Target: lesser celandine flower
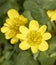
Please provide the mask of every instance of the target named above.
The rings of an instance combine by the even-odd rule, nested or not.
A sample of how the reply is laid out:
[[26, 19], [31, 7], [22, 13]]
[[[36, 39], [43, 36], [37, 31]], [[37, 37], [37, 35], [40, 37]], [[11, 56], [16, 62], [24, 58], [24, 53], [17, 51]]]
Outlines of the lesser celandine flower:
[[56, 10], [48, 10], [47, 13], [51, 21], [56, 21]]
[[29, 27], [30, 28], [28, 28], [24, 26], [20, 26], [19, 31], [20, 29], [21, 34], [17, 34], [17, 37], [21, 39], [21, 43], [19, 44], [19, 48], [23, 50], [27, 50], [27, 49], [31, 48], [32, 53], [35, 53], [39, 51], [37, 50], [44, 51], [48, 49], [48, 43], [45, 41], [51, 38], [51, 34], [48, 32], [46, 32], [46, 30], [47, 26], [45, 25], [44, 25], [39, 28], [39, 26], [38, 21], [34, 20], [32, 20], [31, 22], [30, 20]]
[[28, 18], [26, 18], [22, 15], [19, 14], [17, 10], [13, 9], [9, 9], [11, 10], [8, 10], [7, 15], [8, 13], [8, 18], [6, 19], [6, 23], [5, 21], [3, 28], [2, 26], [1, 31], [3, 33], [5, 33], [5, 38], [7, 39], [11, 39], [11, 44], [13, 44], [17, 42], [18, 40], [19, 39], [15, 36], [19, 33], [20, 33], [19, 28], [20, 26], [26, 24], [28, 20], [26, 19]]

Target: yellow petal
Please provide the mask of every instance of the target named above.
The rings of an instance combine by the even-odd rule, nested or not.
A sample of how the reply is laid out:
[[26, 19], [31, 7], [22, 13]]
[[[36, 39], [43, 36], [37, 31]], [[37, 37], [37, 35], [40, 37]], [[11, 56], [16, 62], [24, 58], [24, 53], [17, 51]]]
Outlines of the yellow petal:
[[4, 26], [1, 28], [1, 32], [4, 33], [9, 30], [9, 28], [5, 26]]
[[19, 16], [19, 15], [18, 11], [14, 9], [10, 9], [10, 11], [9, 9], [7, 13], [10, 19], [18, 18]]
[[12, 43], [10, 44], [16, 44], [14, 43], [18, 42], [18, 38], [16, 36], [12, 38], [10, 42]]
[[42, 51], [44, 51], [48, 49], [48, 43], [46, 41], [42, 41], [42, 42], [39, 46], [39, 50]]
[[47, 32], [48, 33], [44, 33], [43, 35], [43, 39], [46, 40], [50, 39], [51, 38], [51, 34]]
[[15, 34], [15, 32], [11, 30], [8, 30], [5, 34], [5, 38], [8, 39], [12, 38]]
[[56, 13], [51, 17], [51, 21], [56, 21]]
[[20, 32], [24, 34], [27, 34], [29, 32], [28, 28], [24, 26], [20, 26], [19, 29]]
[[26, 41], [22, 41], [19, 45], [19, 48], [23, 50], [26, 50], [30, 48], [30, 46]]
[[39, 26], [38, 21], [34, 20], [32, 20], [31, 22], [30, 20], [29, 29], [32, 30], [38, 30], [39, 28]]
[[38, 51], [38, 46], [31, 46], [31, 49], [32, 53], [37, 53]]
[[12, 37], [8, 35], [5, 35], [6, 40], [7, 39], [10, 39]]
[[6, 24], [9, 26], [13, 24], [13, 21], [11, 19], [7, 18], [6, 20]]
[[17, 34], [17, 36], [16, 34], [17, 38], [22, 39], [20, 40], [25, 40], [26, 39], [25, 35], [21, 34]]
[[8, 27], [10, 26], [6, 23], [4, 23], [4, 26]]
[[42, 34], [46, 31], [47, 27], [48, 26], [44, 25], [40, 27], [39, 32]]
[[52, 10], [48, 10], [47, 13], [49, 17], [52, 17], [54, 13], [54, 11]]
[[22, 15], [20, 15], [19, 20], [20, 18], [20, 22], [21, 20], [23, 24], [26, 24], [28, 21], [29, 20]]

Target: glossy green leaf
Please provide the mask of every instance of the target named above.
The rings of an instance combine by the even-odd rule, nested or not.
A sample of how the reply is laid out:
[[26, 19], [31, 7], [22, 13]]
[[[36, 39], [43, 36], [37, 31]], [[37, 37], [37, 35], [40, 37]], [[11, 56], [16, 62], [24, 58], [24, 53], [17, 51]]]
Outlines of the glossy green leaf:
[[1, 4], [0, 11], [0, 16], [4, 14], [6, 14], [9, 9], [13, 8], [18, 10], [19, 8], [17, 2], [18, 1], [13, 0], [9, 0], [6, 2], [2, 5]]
[[[55, 61], [55, 58], [53, 57], [51, 57], [47, 54], [49, 53], [44, 52], [40, 53], [40, 54], [38, 58], [41, 64], [42, 65], [53, 65]], [[56, 57], [56, 56], [55, 55], [55, 57]]]
[[24, 7], [25, 9], [30, 11], [34, 19], [38, 20], [40, 22], [38, 23], [45, 24], [49, 21], [49, 20], [45, 10], [43, 9], [38, 5], [37, 4], [36, 2], [30, 0], [26, 0], [24, 4]]
[[22, 65], [38, 65], [37, 61], [34, 60], [31, 55], [27, 52], [22, 52], [18, 54], [15, 59], [17, 61], [13, 61], [15, 62], [15, 65], [19, 65], [17, 64]]
[[37, 0], [37, 2], [40, 6], [41, 7], [44, 9], [48, 9], [46, 10], [52, 9], [50, 10], [56, 9], [56, 0]]

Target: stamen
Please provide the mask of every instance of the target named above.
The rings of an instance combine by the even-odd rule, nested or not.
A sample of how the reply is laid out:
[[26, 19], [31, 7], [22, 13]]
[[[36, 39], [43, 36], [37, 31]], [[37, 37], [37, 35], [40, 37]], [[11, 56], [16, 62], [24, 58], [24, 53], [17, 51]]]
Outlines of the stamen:
[[42, 37], [40, 33], [36, 31], [30, 31], [27, 36], [27, 41], [30, 45], [34, 45], [38, 44], [39, 45], [42, 41]]

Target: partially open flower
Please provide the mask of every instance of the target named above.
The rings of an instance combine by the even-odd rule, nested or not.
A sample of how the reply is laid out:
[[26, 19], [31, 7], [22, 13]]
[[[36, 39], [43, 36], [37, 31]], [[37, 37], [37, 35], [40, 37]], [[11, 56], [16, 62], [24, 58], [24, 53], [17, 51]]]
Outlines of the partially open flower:
[[31, 48], [32, 53], [35, 53], [39, 51], [37, 50], [44, 51], [48, 49], [48, 43], [45, 41], [51, 38], [51, 34], [47, 32], [46, 31], [47, 26], [45, 25], [44, 25], [39, 28], [39, 26], [38, 21], [34, 20], [32, 20], [31, 22], [30, 20], [29, 27], [30, 28], [28, 28], [24, 26], [20, 26], [19, 29], [21, 33], [22, 34], [17, 34], [17, 37], [21, 39], [21, 43], [19, 44], [19, 48], [23, 50], [27, 50], [27, 49]]
[[11, 44], [13, 44], [17, 42], [18, 42], [18, 38], [16, 36], [19, 32], [20, 34], [19, 28], [21, 25], [25, 25], [27, 22], [28, 21], [27, 18], [26, 18], [22, 15], [19, 14], [17, 10], [13, 9], [10, 9], [10, 11], [9, 9], [7, 13], [9, 18], [7, 18], [5, 24], [4, 22], [4, 26], [1, 28], [1, 32], [4, 33], [5, 33], [5, 38], [7, 39], [11, 39]]

